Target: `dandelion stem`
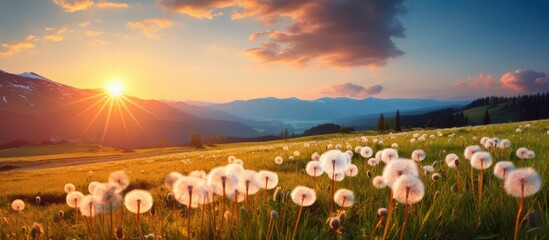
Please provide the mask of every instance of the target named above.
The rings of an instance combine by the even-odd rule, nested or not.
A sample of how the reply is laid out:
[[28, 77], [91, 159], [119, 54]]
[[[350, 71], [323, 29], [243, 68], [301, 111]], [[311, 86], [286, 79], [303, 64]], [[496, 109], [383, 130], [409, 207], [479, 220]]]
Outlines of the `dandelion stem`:
[[273, 218], [271, 216], [269, 219], [268, 228], [267, 230], [265, 239], [268, 240], [270, 239], [271, 227], [271, 226], [273, 222]]
[[407, 219], [408, 219], [409, 209], [408, 199], [409, 193], [409, 186], [406, 191], [406, 195], [405, 210], [405, 214], [403, 223], [402, 228], [400, 234], [400, 240], [403, 240], [404, 238], [404, 233], [406, 225]]
[[514, 240], [517, 240], [518, 238], [518, 234], [519, 228], [520, 218], [524, 203], [524, 180], [522, 180], [521, 185], [521, 195], [518, 212], [517, 213], [515, 225]]
[[141, 239], [143, 235], [142, 236], [142, 231], [140, 223], [140, 206], [141, 200], [137, 200], [137, 214], [136, 218], [138, 231], [139, 237], [138, 239]]
[[109, 202], [110, 212], [110, 234], [114, 235], [113, 224], [113, 211], [112, 202]]
[[192, 186], [189, 186], [189, 190], [188, 188], [189, 194], [189, 198], [188, 213], [187, 234], [187, 238], [190, 239], [191, 239], [190, 236], [191, 228], [190, 230], [191, 213], [192, 195]]
[[74, 200], [75, 212], [75, 223], [77, 226], [78, 222], [78, 200], [76, 199]]
[[317, 167], [313, 168], [313, 174], [314, 172], [313, 177], [313, 188], [316, 193], [316, 168]]
[[[479, 203], [478, 201], [479, 206], [479, 208], [482, 203], [482, 195], [483, 179], [483, 171], [481, 168], [479, 175], [478, 184], [478, 193]], [[481, 163], [481, 167], [482, 169], [482, 161]]]
[[333, 171], [332, 172], [331, 190], [330, 207], [330, 212], [334, 211], [333, 210], [334, 197], [335, 187], [335, 160], [332, 160]]
[[384, 218], [385, 217], [381, 216], [378, 222], [372, 231], [370, 235], [370, 237], [371, 239], [381, 224]]
[[470, 167], [470, 189], [474, 200], [475, 197], [475, 193], [474, 180], [474, 172], [473, 167]]
[[299, 211], [296, 222], [293, 233], [292, 238], [292, 240], [294, 240], [297, 232], [298, 226], [301, 216], [303, 207], [303, 203], [305, 196], [302, 196], [302, 198]]
[[388, 210], [388, 214], [385, 227], [384, 226], [384, 230], [382, 238], [384, 240], [386, 239], [388, 230], [389, 228], [391, 218], [393, 207], [393, 191], [391, 190], [390, 194], [390, 198]]
[[458, 193], [461, 192], [460, 187], [460, 177], [459, 168], [456, 168], [456, 181], [457, 191]]

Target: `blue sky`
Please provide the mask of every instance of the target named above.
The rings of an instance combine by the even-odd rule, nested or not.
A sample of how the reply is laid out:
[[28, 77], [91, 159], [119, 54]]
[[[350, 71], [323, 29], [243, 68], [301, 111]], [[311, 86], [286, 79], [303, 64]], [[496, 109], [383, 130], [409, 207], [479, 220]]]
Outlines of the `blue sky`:
[[[221, 102], [270, 96], [312, 99], [326, 96], [406, 98], [468, 99], [488, 95], [515, 95], [549, 90], [549, 44], [549, 1], [543, 1], [337, 1], [260, 1], [252, 0], [190, 1], [180, 0], [134, 1], [67, 0], [43, 1], [2, 1], [0, 13], [0, 70], [16, 73], [33, 71], [56, 81], [81, 88], [101, 88], [113, 81], [122, 82], [129, 94], [146, 98]], [[249, 36], [259, 32], [257, 40], [250, 41]]]

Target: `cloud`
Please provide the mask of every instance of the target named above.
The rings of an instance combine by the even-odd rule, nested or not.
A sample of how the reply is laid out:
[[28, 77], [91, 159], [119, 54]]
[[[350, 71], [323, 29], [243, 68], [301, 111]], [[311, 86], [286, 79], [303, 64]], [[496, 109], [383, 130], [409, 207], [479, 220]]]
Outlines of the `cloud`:
[[245, 50], [246, 54], [260, 62], [278, 62], [301, 67], [312, 62], [317, 62], [323, 66], [336, 68], [363, 67], [378, 68], [386, 64], [388, 59], [400, 56], [404, 53], [396, 47], [392, 39], [396, 37], [404, 37], [404, 29], [397, 17], [403, 15], [406, 11], [401, 0], [363, 0], [359, 1], [309, 0], [292, 1], [288, 0], [218, 0], [159, 0], [158, 3], [163, 7], [199, 18], [213, 19], [214, 10], [231, 6], [238, 6], [240, 10], [232, 15], [234, 20], [250, 17], [257, 19], [267, 26], [276, 23], [282, 18], [289, 19], [291, 23], [286, 28], [265, 32], [260, 32], [251, 35], [247, 38], [253, 41], [260, 37], [266, 36], [267, 40], [258, 47]]
[[94, 8], [105, 9], [127, 8], [129, 4], [125, 3], [117, 3], [113, 2], [105, 1], [102, 0], [96, 3], [92, 0], [53, 0], [53, 1], [57, 6], [61, 7], [64, 11], [69, 12], [74, 12], [81, 11], [94, 7]]
[[333, 85], [329, 87], [322, 90], [321, 89], [321, 93], [328, 96], [337, 97], [343, 96], [355, 98], [362, 98], [380, 93], [384, 88], [380, 85], [374, 85], [362, 86], [348, 82], [346, 83]]
[[90, 25], [90, 21], [84, 21], [86, 22], [82, 22], [78, 24], [80, 27], [86, 27]]
[[510, 72], [505, 73], [500, 79], [502, 86], [517, 92], [531, 93], [549, 91], [549, 78], [546, 74], [542, 72], [538, 72], [531, 70], [523, 70], [517, 69], [517, 70]]
[[88, 45], [93, 46], [102, 46], [107, 44], [107, 42], [103, 40], [99, 40], [98, 39], [94, 40], [88, 41]]
[[97, 31], [89, 30], [84, 33], [88, 36], [98, 36], [104, 33], [101, 31]]
[[159, 38], [159, 32], [164, 29], [173, 25], [173, 23], [170, 19], [162, 18], [156, 18], [154, 19], [146, 19], [140, 22], [129, 22], [128, 21], [127, 26], [132, 29], [138, 29], [142, 31], [148, 38], [155, 39]]
[[59, 42], [63, 40], [64, 38], [64, 36], [67, 31], [67, 27], [61, 28], [49, 28], [49, 27], [45, 30], [50, 33], [42, 37], [44, 38], [42, 39], [55, 42]]
[[454, 85], [458, 87], [468, 87], [483, 88], [487, 88], [491, 89], [495, 88], [500, 87], [500, 84], [495, 80], [493, 75], [489, 74], [481, 73], [479, 75], [475, 76], [470, 76], [468, 77], [468, 81], [456, 81]]
[[27, 50], [35, 48], [35, 45], [32, 43], [27, 41], [23, 41], [13, 44], [4, 44], [0, 45], [6, 50], [0, 52], [0, 56], [3, 57], [9, 57], [13, 55], [21, 52]]
[[219, 14], [214, 13], [215, 10], [231, 6], [237, 2], [234, 0], [158, 0], [158, 4], [167, 9], [173, 11], [189, 15], [196, 18], [205, 19], [212, 19]]

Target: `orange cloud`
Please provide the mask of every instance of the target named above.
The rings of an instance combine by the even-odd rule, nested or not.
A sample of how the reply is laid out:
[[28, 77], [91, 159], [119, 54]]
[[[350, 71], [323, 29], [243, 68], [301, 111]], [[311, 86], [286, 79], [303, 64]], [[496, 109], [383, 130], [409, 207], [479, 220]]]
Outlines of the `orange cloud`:
[[51, 33], [46, 35], [42, 38], [45, 40], [56, 42], [58, 42], [62, 41], [67, 30], [67, 26], [63, 28], [58, 29], [54, 28], [46, 28], [46, 32], [47, 31]]
[[160, 37], [159, 32], [164, 29], [173, 25], [173, 23], [170, 19], [162, 18], [156, 18], [154, 19], [146, 19], [140, 22], [129, 22], [128, 21], [127, 26], [132, 29], [138, 29], [142, 31], [147, 37], [153, 39], [157, 39]]
[[82, 11], [94, 7], [94, 8], [107, 9], [128, 8], [128, 3], [121, 3], [109, 2], [105, 0], [102, 0], [96, 3], [92, 0], [53, 0], [53, 2], [67, 12], [73, 12]]
[[380, 85], [374, 85], [362, 86], [348, 82], [349, 83], [339, 84], [333, 85], [327, 88], [322, 90], [321, 93], [327, 96], [338, 97], [344, 96], [354, 98], [362, 98], [366, 97], [380, 93], [384, 88]]
[[517, 69], [516, 71], [510, 72], [505, 73], [500, 79], [501, 84], [506, 88], [519, 92], [526, 92], [531, 93], [549, 91], [549, 78], [546, 74], [542, 72], [538, 72], [531, 70], [523, 70]]
[[93, 46], [102, 46], [107, 44], [107, 42], [105, 41], [96, 39], [96, 40], [89, 41], [88, 44], [88, 45]]
[[2, 46], [5, 50], [1, 52], [0, 51], [0, 56], [3, 57], [8, 57], [21, 52], [27, 50], [35, 48], [35, 45], [32, 43], [25, 41], [21, 42], [20, 42], [13, 44], [2, 44]]
[[159, 0], [158, 3], [163, 7], [170, 10], [189, 15], [196, 18], [205, 19], [212, 19], [219, 14], [214, 13], [215, 10], [231, 6], [237, 2], [234, 0], [172, 0]]
[[103, 34], [103, 32], [101, 31], [97, 31], [89, 30], [84, 33], [88, 36], [98, 36]]
[[82, 22], [78, 24], [80, 27], [86, 27], [90, 25], [90, 21], [84, 21], [86, 22]]
[[500, 84], [495, 80], [493, 75], [489, 74], [481, 73], [479, 75], [475, 76], [470, 76], [468, 77], [468, 81], [456, 81], [454, 85], [458, 87], [464, 87], [485, 88], [495, 88], [500, 87]]

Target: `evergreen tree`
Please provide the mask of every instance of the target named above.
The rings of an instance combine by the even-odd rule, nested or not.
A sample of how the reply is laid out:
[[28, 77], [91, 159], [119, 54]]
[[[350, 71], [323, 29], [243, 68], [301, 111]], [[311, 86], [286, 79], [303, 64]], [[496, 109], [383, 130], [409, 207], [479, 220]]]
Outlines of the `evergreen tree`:
[[491, 123], [489, 111], [488, 113], [488, 109], [486, 109], [484, 116], [483, 124], [486, 125]]
[[383, 133], [384, 128], [385, 124], [385, 121], [383, 113], [381, 113], [378, 120], [377, 126], [377, 130], [381, 133]]
[[284, 139], [288, 139], [288, 135], [289, 137], [288, 133], [288, 129], [286, 127], [284, 130], [284, 137], [283, 135]]
[[200, 135], [197, 133], [193, 133], [190, 141], [189, 144], [192, 147], [201, 148], [203, 147], [200, 139]]
[[401, 127], [400, 116], [399, 110], [397, 109], [395, 120], [395, 130], [396, 132], [400, 132], [402, 131]]

